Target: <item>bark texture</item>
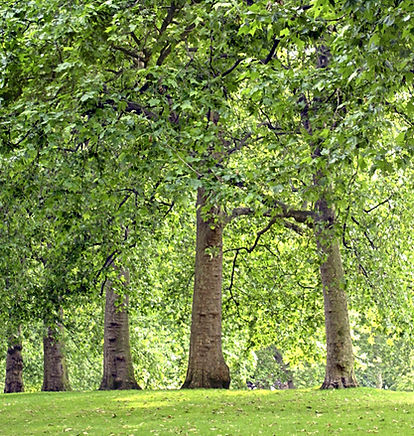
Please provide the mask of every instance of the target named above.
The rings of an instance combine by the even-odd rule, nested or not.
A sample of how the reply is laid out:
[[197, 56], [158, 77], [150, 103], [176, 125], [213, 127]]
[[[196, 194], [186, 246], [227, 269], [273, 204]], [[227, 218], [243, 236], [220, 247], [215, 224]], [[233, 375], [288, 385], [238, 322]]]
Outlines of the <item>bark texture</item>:
[[[120, 296], [114, 292], [112, 283], [108, 282], [106, 286], [106, 298], [104, 328], [104, 352], [103, 375], [100, 387], [100, 390], [115, 390], [140, 389], [135, 379], [130, 348], [129, 331], [129, 322], [127, 309], [128, 303], [128, 298]], [[125, 270], [122, 274], [126, 284], [129, 280], [128, 274]]]
[[70, 390], [70, 387], [65, 356], [63, 336], [63, 327], [59, 324], [56, 328], [48, 327], [47, 332], [43, 339], [44, 357], [44, 373], [42, 391], [66, 391]]
[[327, 360], [325, 378], [321, 389], [357, 387], [357, 383], [354, 374], [354, 359], [348, 314], [347, 301], [344, 285], [344, 275], [338, 240], [333, 230], [334, 218], [334, 210], [329, 207], [324, 198], [316, 202], [318, 217], [315, 230], [317, 246], [322, 258], [320, 270], [323, 288], [327, 353]]
[[[327, 351], [327, 361], [325, 379], [322, 385], [321, 389], [356, 387], [357, 383], [354, 374], [354, 362], [346, 296], [344, 285], [344, 275], [338, 240], [334, 230], [335, 218], [333, 205], [328, 204], [327, 199], [330, 188], [324, 179], [329, 170], [318, 169], [314, 174], [314, 186], [320, 192], [319, 199], [316, 203], [314, 225], [317, 247], [322, 259], [320, 270], [323, 289]], [[323, 99], [315, 97], [310, 105], [305, 95], [301, 95], [299, 101], [303, 106], [301, 117], [303, 126], [310, 136], [313, 136], [313, 127], [310, 121], [310, 114], [320, 112], [324, 108], [329, 111], [329, 106], [321, 106]], [[331, 56], [329, 48], [321, 44], [317, 49], [317, 58], [316, 69], [322, 69], [328, 68]], [[312, 158], [322, 162], [324, 158], [319, 140], [315, 140], [310, 143]], [[326, 128], [323, 122], [318, 124], [316, 116], [316, 129]]]
[[223, 225], [220, 214], [220, 210], [216, 208], [210, 209], [210, 217], [205, 221], [202, 216], [202, 209], [206, 202], [205, 191], [199, 187], [197, 199], [197, 220], [195, 274], [193, 298], [189, 360], [186, 379], [182, 388], [229, 388], [230, 382], [229, 368], [225, 362], [222, 352], [222, 242]]
[[18, 335], [10, 337], [8, 347], [6, 361], [6, 372], [4, 393], [16, 393], [24, 391], [23, 378], [23, 360], [21, 350], [22, 352], [22, 345], [20, 337], [20, 333]]

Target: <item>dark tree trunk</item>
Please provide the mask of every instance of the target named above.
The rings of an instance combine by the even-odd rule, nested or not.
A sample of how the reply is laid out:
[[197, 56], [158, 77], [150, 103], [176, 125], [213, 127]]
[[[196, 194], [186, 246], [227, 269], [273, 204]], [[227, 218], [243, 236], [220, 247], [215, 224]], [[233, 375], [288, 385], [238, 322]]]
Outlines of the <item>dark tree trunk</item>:
[[[113, 290], [113, 284], [109, 281], [106, 286], [106, 298], [104, 328], [104, 352], [103, 375], [100, 387], [100, 390], [115, 390], [140, 389], [135, 379], [130, 348], [128, 310], [127, 312], [128, 301], [128, 297], [117, 295]], [[126, 284], [129, 280], [128, 273], [125, 270], [122, 274]]]
[[225, 362], [222, 352], [222, 329], [221, 325], [222, 319], [222, 240], [223, 224], [218, 207], [209, 211], [210, 217], [205, 221], [202, 217], [202, 209], [206, 202], [205, 192], [200, 187], [197, 198], [197, 221], [195, 275], [193, 300], [189, 360], [186, 379], [182, 388], [228, 388], [230, 384], [229, 368]]
[[55, 327], [47, 327], [47, 334], [43, 337], [44, 359], [44, 373], [42, 391], [66, 391], [70, 390], [70, 386], [68, 376], [64, 346], [63, 335], [63, 328], [60, 324]]
[[23, 372], [22, 345], [19, 331], [17, 335], [12, 335], [9, 339], [6, 361], [6, 372], [4, 393], [16, 393], [24, 391], [23, 378]]
[[287, 388], [290, 389], [295, 389], [295, 386], [293, 380], [293, 374], [289, 367], [290, 366], [283, 361], [283, 357], [279, 350], [275, 349], [274, 353], [274, 357], [276, 361], [285, 375], [287, 379]]
[[325, 378], [321, 389], [357, 387], [357, 383], [354, 374], [354, 359], [348, 314], [347, 301], [344, 285], [344, 275], [338, 241], [334, 231], [334, 210], [327, 203], [325, 199], [321, 199], [316, 204], [318, 217], [316, 221], [315, 235], [318, 249], [322, 258], [320, 270], [323, 288], [327, 352], [327, 360]]

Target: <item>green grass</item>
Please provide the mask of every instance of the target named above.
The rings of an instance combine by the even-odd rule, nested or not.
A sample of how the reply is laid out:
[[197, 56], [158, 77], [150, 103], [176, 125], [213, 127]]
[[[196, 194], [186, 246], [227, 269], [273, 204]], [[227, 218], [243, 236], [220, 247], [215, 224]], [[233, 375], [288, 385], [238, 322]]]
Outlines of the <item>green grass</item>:
[[6, 394], [0, 395], [0, 434], [18, 436], [50, 434], [85, 435], [166, 435], [170, 434], [185, 435], [307, 435], [311, 434], [326, 435], [366, 435], [372, 433], [397, 436], [414, 435], [414, 393], [382, 391], [371, 389], [360, 388], [336, 391], [304, 390], [284, 391], [189, 390], [183, 391], [129, 391]]

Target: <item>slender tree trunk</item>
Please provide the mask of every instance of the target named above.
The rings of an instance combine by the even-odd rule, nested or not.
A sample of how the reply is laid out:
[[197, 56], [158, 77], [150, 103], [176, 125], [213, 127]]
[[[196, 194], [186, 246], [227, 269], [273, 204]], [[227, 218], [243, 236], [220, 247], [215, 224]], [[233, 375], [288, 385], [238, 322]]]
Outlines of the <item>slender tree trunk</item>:
[[196, 245], [195, 277], [193, 298], [189, 361], [186, 379], [182, 388], [228, 388], [230, 384], [229, 368], [225, 362], [222, 352], [222, 328], [221, 324], [222, 318], [222, 240], [223, 224], [220, 219], [220, 212], [218, 208], [213, 208], [210, 212], [211, 216], [205, 221], [202, 216], [202, 209], [206, 202], [205, 191], [199, 187], [197, 199], [197, 222]]
[[66, 391], [70, 390], [66, 361], [63, 337], [63, 326], [59, 324], [55, 327], [48, 327], [47, 332], [43, 339], [44, 357], [44, 374], [42, 391]]
[[289, 367], [289, 364], [287, 364], [283, 361], [283, 357], [281, 353], [278, 349], [275, 349], [273, 355], [276, 361], [279, 365], [281, 369], [286, 376], [287, 380], [287, 388], [290, 389], [295, 389], [295, 386], [293, 380], [293, 374]]
[[378, 389], [382, 389], [383, 387], [383, 379], [381, 369], [378, 369], [378, 373], [376, 375], [376, 388]]
[[357, 383], [354, 374], [354, 359], [348, 314], [347, 301], [344, 285], [344, 275], [338, 241], [333, 229], [334, 219], [334, 210], [328, 206], [326, 200], [322, 198], [316, 204], [318, 217], [315, 224], [315, 231], [317, 246], [322, 258], [320, 270], [323, 288], [325, 317], [326, 340], [327, 346], [327, 360], [325, 378], [321, 389], [357, 387]]
[[6, 361], [6, 372], [4, 393], [15, 393], [24, 391], [23, 378], [23, 361], [21, 352], [22, 350], [22, 344], [20, 334], [20, 330], [19, 328], [17, 335], [12, 335], [9, 339]]
[[[104, 328], [104, 352], [103, 375], [100, 387], [101, 390], [113, 390], [140, 389], [135, 379], [130, 348], [128, 310], [127, 312], [128, 301], [128, 297], [121, 297], [114, 292], [112, 283], [108, 282], [106, 286], [106, 298]], [[126, 283], [130, 281], [127, 271], [123, 271], [122, 275]]]

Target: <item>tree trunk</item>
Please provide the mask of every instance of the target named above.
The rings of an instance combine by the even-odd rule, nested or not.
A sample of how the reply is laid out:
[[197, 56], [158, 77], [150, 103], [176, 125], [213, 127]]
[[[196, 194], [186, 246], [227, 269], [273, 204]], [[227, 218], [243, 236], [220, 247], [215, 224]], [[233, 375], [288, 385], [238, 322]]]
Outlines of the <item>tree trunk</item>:
[[[327, 351], [327, 362], [324, 382], [321, 389], [355, 387], [357, 383], [354, 374], [354, 360], [348, 315], [347, 302], [344, 286], [344, 275], [338, 241], [335, 232], [334, 224], [335, 220], [334, 208], [328, 204], [326, 195], [323, 191], [327, 188], [324, 178], [328, 170], [317, 169], [313, 176], [314, 187], [321, 193], [315, 206], [316, 217], [314, 223], [314, 228], [317, 246], [321, 258], [320, 272], [323, 289]], [[314, 136], [309, 114], [313, 111], [322, 111], [321, 103], [324, 99], [314, 97], [312, 106], [310, 106], [305, 95], [301, 95], [298, 101], [302, 104], [301, 117], [303, 126], [310, 136]], [[328, 47], [321, 45], [316, 49], [318, 54], [316, 68], [321, 69], [328, 68], [331, 55]], [[324, 158], [322, 154], [321, 144], [319, 140], [312, 140], [310, 145], [312, 158], [322, 162]], [[316, 122], [316, 128], [321, 129], [326, 127], [324, 124]]]
[[[104, 328], [104, 352], [103, 375], [99, 390], [114, 390], [141, 389], [138, 385], [135, 379], [130, 348], [129, 331], [129, 324], [127, 308], [128, 304], [128, 297], [121, 297], [113, 291], [113, 282], [108, 282], [106, 286], [106, 298]], [[121, 272], [126, 284], [129, 281], [128, 272]]]
[[42, 391], [66, 391], [70, 390], [70, 386], [69, 382], [64, 349], [63, 332], [63, 327], [59, 323], [56, 328], [50, 327], [47, 328], [47, 334], [43, 337], [44, 355], [44, 374]]
[[378, 369], [378, 373], [376, 375], [376, 388], [378, 389], [382, 389], [383, 387], [383, 380], [382, 373], [380, 369]]
[[338, 241], [333, 229], [334, 219], [334, 209], [328, 206], [326, 200], [322, 198], [316, 204], [318, 217], [315, 223], [315, 231], [317, 246], [322, 259], [320, 270], [323, 288], [325, 316], [325, 321], [327, 352], [327, 360], [325, 378], [321, 389], [357, 387], [357, 383], [354, 374], [354, 359], [348, 314], [346, 293], [344, 287], [344, 275]]
[[202, 209], [206, 202], [205, 191], [199, 187], [197, 199], [197, 219], [195, 276], [193, 298], [189, 361], [186, 379], [182, 388], [228, 388], [230, 384], [229, 368], [225, 362], [222, 352], [221, 326], [222, 316], [222, 240], [223, 224], [220, 220], [220, 212], [218, 208], [214, 208], [209, 211], [210, 217], [205, 221], [202, 216]]
[[283, 361], [283, 357], [279, 350], [275, 349], [273, 355], [280, 368], [286, 376], [287, 380], [287, 388], [290, 389], [295, 389], [295, 386], [293, 380], [293, 374], [289, 367], [290, 366]]
[[22, 350], [22, 345], [20, 335], [20, 328], [18, 334], [10, 337], [8, 347], [6, 361], [6, 372], [4, 393], [15, 393], [24, 391], [23, 378], [23, 361], [21, 352]]

